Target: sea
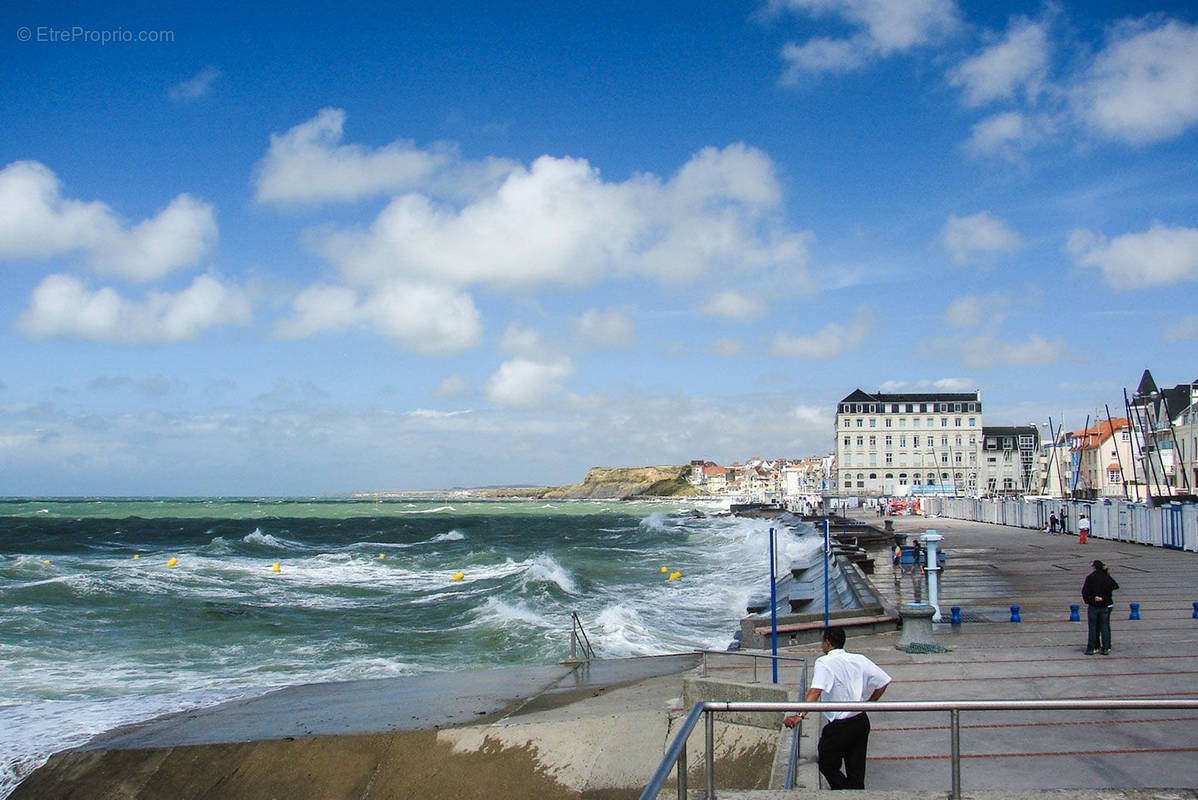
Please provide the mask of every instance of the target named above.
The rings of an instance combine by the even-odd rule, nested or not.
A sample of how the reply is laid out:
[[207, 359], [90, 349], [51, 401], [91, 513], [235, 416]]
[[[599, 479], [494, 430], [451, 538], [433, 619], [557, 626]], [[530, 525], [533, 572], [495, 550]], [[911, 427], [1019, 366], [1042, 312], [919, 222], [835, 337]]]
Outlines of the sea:
[[[385, 499], [0, 499], [0, 799], [52, 754], [119, 726], [291, 685], [552, 663], [568, 658], [574, 612], [599, 658], [613, 658], [729, 647], [750, 596], [769, 590], [769, 521], [729, 516], [726, 503], [687, 502], [485, 500], [423, 496]], [[812, 530], [783, 528], [776, 539], [778, 565], [803, 559], [821, 547]]]

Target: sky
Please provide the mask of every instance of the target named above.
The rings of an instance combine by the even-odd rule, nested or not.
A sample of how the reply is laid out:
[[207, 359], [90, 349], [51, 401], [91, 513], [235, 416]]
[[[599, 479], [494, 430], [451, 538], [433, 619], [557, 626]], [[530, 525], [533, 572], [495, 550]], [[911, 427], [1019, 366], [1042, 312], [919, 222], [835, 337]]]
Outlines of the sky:
[[1117, 413], [1147, 367], [1162, 386], [1198, 378], [1198, 5], [1188, 2], [963, 3], [956, 0], [756, 0], [363, 4], [212, 4], [8, 2], [0, 12], [0, 495], [317, 495], [350, 491], [579, 482], [589, 468], [802, 456], [831, 452], [836, 402], [854, 391], [982, 391], [984, 425], [1065, 424]]

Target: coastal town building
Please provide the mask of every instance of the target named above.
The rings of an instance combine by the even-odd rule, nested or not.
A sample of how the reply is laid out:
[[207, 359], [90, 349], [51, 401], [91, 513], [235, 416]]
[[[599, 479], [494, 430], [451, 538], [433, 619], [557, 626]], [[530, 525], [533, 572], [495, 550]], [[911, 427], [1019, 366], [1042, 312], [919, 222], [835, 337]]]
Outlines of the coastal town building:
[[982, 448], [982, 407], [980, 391], [965, 393], [868, 393], [859, 388], [839, 402], [835, 418], [836, 440], [835, 450], [836, 474], [833, 492], [841, 497], [860, 497], [939, 493], [974, 496], [978, 493]]
[[[1175, 497], [1190, 497], [1194, 496], [1198, 472], [1195, 467], [1193, 430], [1194, 406], [1198, 399], [1198, 380], [1163, 389], [1158, 387], [1150, 372], [1146, 369], [1135, 392], [1127, 401], [1127, 409], [1132, 428], [1132, 454], [1135, 471], [1129, 487], [1134, 499], [1151, 500]], [[1190, 447], [1184, 448], [1188, 435]]]
[[1034, 494], [1040, 492], [1040, 439], [1038, 430], [1034, 425], [1004, 427], [987, 426], [982, 429], [982, 453], [979, 485], [984, 496], [1004, 496]]
[[1132, 463], [1131, 431], [1129, 421], [1123, 417], [1101, 422], [1097, 425], [1082, 431], [1073, 432], [1070, 437], [1071, 464], [1075, 464], [1072, 497], [1088, 499], [1120, 498], [1129, 499], [1129, 487], [1124, 477], [1130, 470]]

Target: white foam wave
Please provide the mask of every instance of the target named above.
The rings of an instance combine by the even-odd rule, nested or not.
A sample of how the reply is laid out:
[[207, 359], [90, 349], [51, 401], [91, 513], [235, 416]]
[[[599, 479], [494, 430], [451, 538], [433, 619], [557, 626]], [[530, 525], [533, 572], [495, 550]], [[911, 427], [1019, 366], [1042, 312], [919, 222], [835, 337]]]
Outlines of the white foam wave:
[[300, 543], [263, 533], [260, 528], [256, 528], [254, 531], [242, 538], [242, 541], [248, 544], [252, 544], [279, 549], [294, 549], [302, 547]]
[[576, 596], [579, 592], [578, 586], [569, 571], [548, 555], [543, 554], [536, 557], [529, 563], [524, 581], [526, 589], [529, 584], [540, 582], [553, 584], [566, 593]]
[[543, 629], [550, 629], [560, 625], [560, 621], [550, 619], [535, 609], [522, 602], [512, 602], [493, 597], [488, 597], [479, 610], [479, 621], [485, 625], [491, 625], [501, 627], [508, 627], [512, 625], [523, 625]]
[[597, 652], [604, 657], [624, 657], [655, 654], [663, 651], [660, 637], [655, 634], [636, 608], [620, 603], [614, 603], [604, 607], [596, 617], [593, 627], [588, 627], [588, 635]]
[[449, 541], [460, 541], [466, 539], [465, 535], [456, 529], [454, 529], [446, 533], [440, 534], [430, 540], [431, 543], [435, 543]]

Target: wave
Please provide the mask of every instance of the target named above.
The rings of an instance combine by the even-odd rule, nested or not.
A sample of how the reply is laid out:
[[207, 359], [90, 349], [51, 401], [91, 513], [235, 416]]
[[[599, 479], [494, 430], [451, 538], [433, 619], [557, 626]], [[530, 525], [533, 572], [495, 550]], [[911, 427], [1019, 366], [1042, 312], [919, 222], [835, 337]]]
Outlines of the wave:
[[552, 584], [565, 593], [572, 595], [579, 594], [578, 586], [568, 570], [561, 565], [549, 555], [543, 554], [534, 558], [528, 565], [524, 578], [524, 585], [526, 589], [530, 584], [545, 583]]
[[447, 541], [460, 541], [466, 538], [465, 534], [462, 533], [456, 529], [450, 531], [434, 537], [430, 540], [430, 543], [435, 543]]
[[242, 538], [242, 542], [249, 544], [278, 549], [298, 549], [304, 547], [300, 543], [276, 537], [270, 534], [266, 534], [262, 532], [261, 528], [256, 528], [254, 531]]

